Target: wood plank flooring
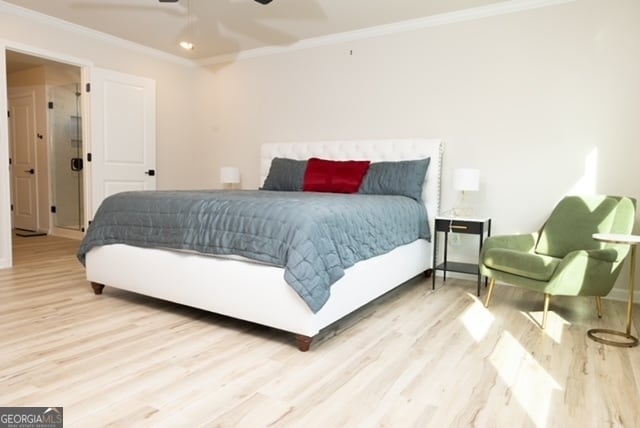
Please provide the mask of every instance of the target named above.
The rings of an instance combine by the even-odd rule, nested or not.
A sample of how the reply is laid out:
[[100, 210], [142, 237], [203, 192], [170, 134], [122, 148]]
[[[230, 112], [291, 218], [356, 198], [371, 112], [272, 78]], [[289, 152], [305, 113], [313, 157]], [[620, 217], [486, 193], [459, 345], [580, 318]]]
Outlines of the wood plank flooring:
[[[431, 290], [431, 279], [417, 278], [329, 328], [316, 339], [308, 353], [298, 352], [291, 334], [106, 287], [103, 296], [94, 295], [75, 256], [78, 241], [52, 237], [14, 238], [15, 268], [0, 270], [0, 406], [63, 406], [65, 427], [123, 426], [176, 427], [465, 427], [640, 427], [640, 348], [616, 348], [595, 343], [586, 337], [587, 329], [597, 327], [624, 329], [626, 312], [625, 302], [604, 301], [604, 318], [597, 320], [594, 298], [552, 298], [547, 332], [542, 332], [535, 323], [541, 318], [543, 296], [498, 284], [491, 307], [487, 310], [475, 296], [475, 281], [437, 279], [435, 292]], [[633, 333], [638, 333], [640, 313], [637, 304]]]

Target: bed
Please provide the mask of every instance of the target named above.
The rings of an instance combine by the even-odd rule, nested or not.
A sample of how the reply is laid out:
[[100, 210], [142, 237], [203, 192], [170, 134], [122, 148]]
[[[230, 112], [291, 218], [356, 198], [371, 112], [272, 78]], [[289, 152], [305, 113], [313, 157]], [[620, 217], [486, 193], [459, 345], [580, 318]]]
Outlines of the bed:
[[[360, 261], [344, 270], [344, 275], [330, 286], [330, 294], [320, 308], [312, 308], [285, 280], [285, 268], [236, 256], [222, 257], [164, 248], [148, 248], [118, 243], [94, 246], [83, 255], [87, 278], [96, 294], [102, 294], [105, 285], [294, 333], [299, 350], [307, 352], [314, 337], [323, 329], [352, 312], [416, 276], [431, 273], [431, 244], [429, 239], [417, 239], [382, 254]], [[401, 161], [429, 158], [430, 161], [422, 188], [422, 202], [426, 208], [431, 232], [433, 229], [433, 220], [439, 211], [442, 144], [439, 139], [399, 139], [395, 140], [370, 140], [282, 143], [270, 143], [262, 146], [260, 164], [261, 184], [267, 176], [274, 158], [282, 158], [304, 160], [315, 157], [334, 160], [366, 159], [372, 162]]]

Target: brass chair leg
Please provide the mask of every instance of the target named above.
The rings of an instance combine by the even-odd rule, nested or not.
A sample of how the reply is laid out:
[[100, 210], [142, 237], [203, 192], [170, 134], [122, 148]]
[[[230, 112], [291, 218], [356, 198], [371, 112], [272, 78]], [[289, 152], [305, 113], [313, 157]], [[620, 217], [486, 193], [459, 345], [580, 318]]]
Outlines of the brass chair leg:
[[598, 318], [602, 318], [603, 313], [602, 310], [602, 301], [601, 296], [596, 296], [596, 300], [597, 312]]
[[488, 308], [493, 292], [495, 284], [495, 278], [491, 278], [490, 280], [489, 287], [485, 303], [485, 307], [487, 307]]
[[547, 316], [550, 299], [550, 294], [546, 293], [545, 292], [544, 304], [544, 308], [542, 324], [542, 329], [545, 330], [546, 326]]
[[598, 318], [602, 318], [602, 301], [601, 296], [596, 296], [596, 301]]

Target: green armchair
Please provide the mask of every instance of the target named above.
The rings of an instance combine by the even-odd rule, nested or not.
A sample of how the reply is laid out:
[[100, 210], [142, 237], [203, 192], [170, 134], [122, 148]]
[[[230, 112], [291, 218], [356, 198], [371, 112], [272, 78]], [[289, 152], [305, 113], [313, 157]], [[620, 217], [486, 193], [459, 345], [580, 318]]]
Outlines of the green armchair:
[[613, 287], [630, 249], [629, 245], [605, 243], [593, 239], [593, 233], [608, 233], [631, 234], [635, 218], [635, 199], [615, 196], [596, 195], [592, 196], [567, 196], [559, 202], [539, 232], [528, 234], [493, 236], [486, 239], [480, 254], [480, 272], [491, 280], [485, 304], [488, 308], [497, 281], [544, 293], [544, 307], [542, 328], [545, 329], [550, 296], [555, 295], [578, 296], [595, 296], [598, 316], [602, 316], [601, 297], [607, 295]]

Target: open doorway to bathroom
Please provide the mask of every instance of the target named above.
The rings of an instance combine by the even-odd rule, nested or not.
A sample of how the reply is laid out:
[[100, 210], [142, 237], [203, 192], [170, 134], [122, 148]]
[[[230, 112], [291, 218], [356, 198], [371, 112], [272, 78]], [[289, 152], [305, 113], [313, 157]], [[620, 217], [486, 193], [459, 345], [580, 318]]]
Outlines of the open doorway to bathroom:
[[60, 235], [55, 229], [60, 229], [70, 231], [83, 231], [84, 217], [83, 190], [83, 174], [84, 170], [82, 150], [82, 127], [80, 82], [50, 87], [49, 111], [51, 143], [50, 147], [51, 153], [50, 164], [52, 181], [51, 190], [52, 205], [55, 210], [52, 217], [55, 234]]
[[9, 116], [9, 143], [11, 179], [12, 224], [15, 234], [22, 237], [53, 235], [79, 239], [83, 236], [84, 220], [84, 177], [82, 127], [81, 67], [8, 50], [6, 54]]

